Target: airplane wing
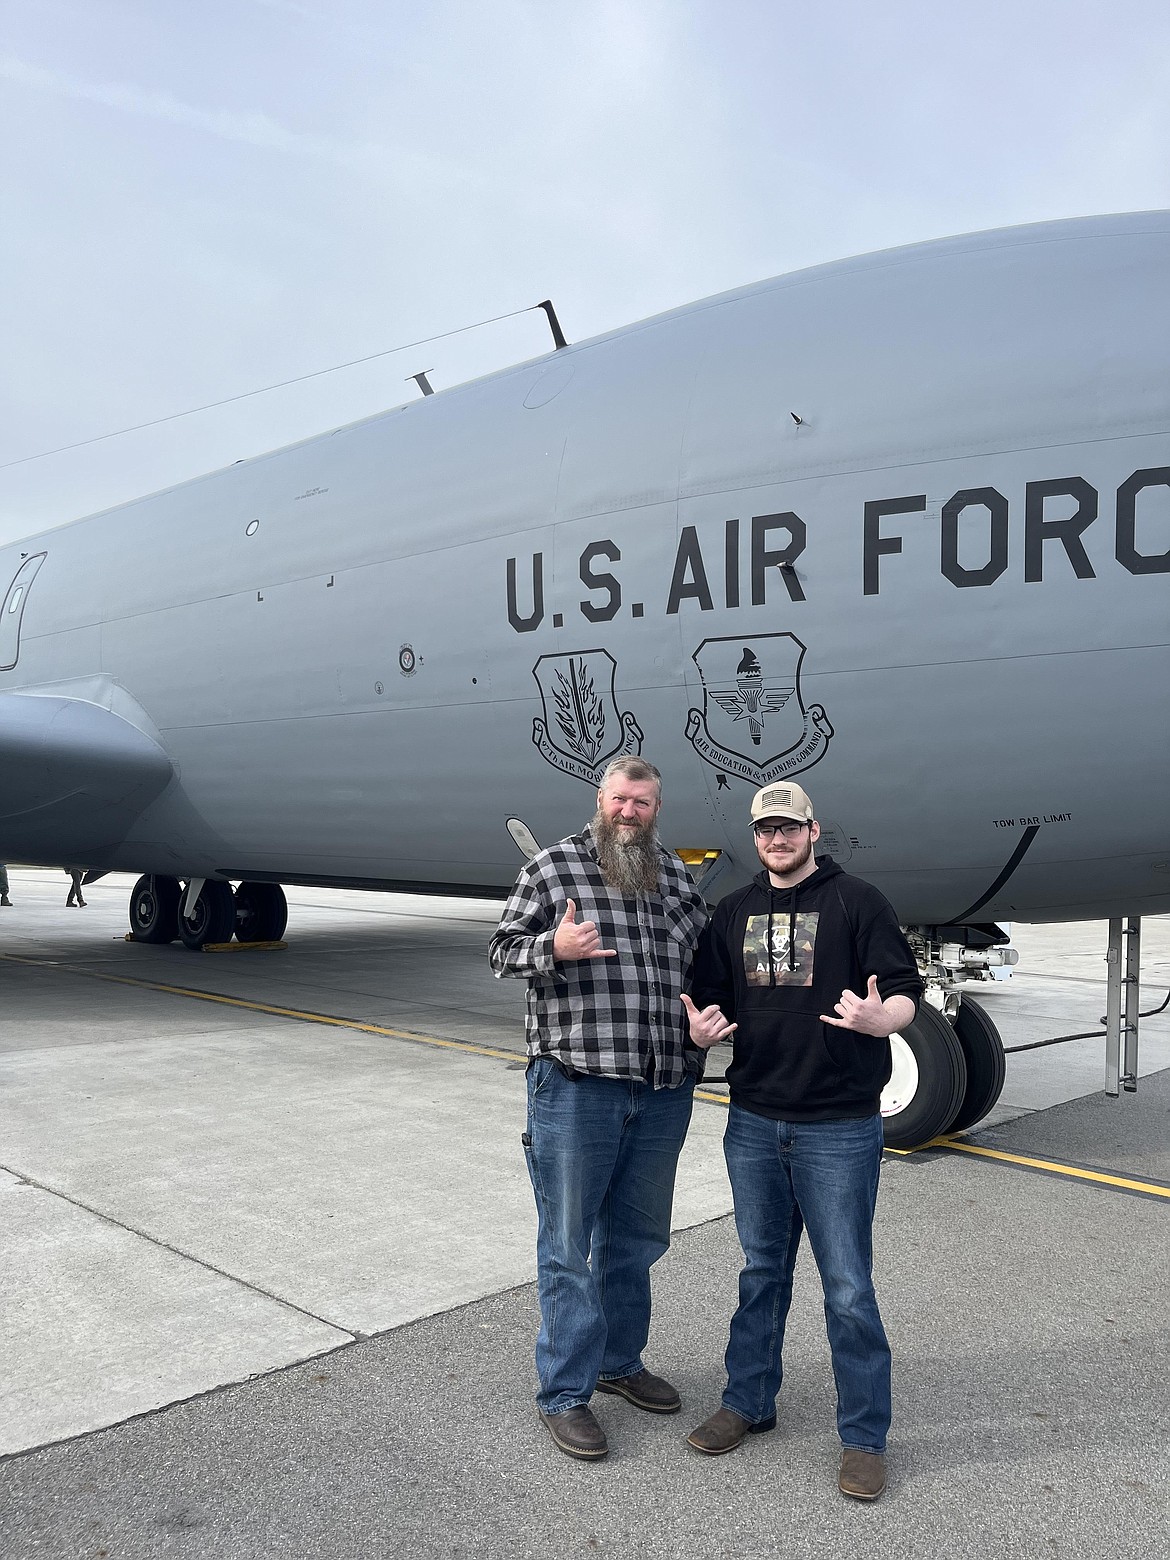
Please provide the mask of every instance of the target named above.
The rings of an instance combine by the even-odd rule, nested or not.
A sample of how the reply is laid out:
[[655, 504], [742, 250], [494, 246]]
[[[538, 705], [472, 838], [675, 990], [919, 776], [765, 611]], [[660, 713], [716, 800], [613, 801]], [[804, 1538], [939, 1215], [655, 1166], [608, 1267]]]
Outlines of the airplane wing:
[[95, 851], [120, 839], [130, 824], [167, 786], [175, 773], [170, 759], [153, 737], [111, 709], [81, 698], [62, 695], [0, 692], [0, 861], [6, 858], [5, 835], [18, 818], [22, 853], [28, 853], [42, 835], [66, 865], [75, 851], [80, 860], [91, 859]]

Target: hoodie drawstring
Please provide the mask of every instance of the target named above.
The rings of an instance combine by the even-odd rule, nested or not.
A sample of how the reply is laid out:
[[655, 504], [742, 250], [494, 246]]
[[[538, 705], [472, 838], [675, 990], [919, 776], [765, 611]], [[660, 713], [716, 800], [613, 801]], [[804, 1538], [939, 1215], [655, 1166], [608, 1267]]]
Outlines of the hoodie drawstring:
[[[786, 961], [789, 972], [795, 972], [798, 968], [795, 951], [796, 909], [796, 884], [788, 890], [788, 948]], [[774, 957], [773, 929], [774, 923], [774, 891], [769, 883], [768, 891], [769, 897], [768, 920], [766, 943], [768, 952], [769, 986], [774, 988], [777, 984]]]

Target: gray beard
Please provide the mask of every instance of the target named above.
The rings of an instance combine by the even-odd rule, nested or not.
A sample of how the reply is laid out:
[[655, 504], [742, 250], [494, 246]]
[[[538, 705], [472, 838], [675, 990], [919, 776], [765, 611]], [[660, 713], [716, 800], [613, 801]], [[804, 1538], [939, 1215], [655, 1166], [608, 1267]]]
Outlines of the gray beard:
[[606, 884], [624, 897], [635, 898], [640, 894], [653, 894], [658, 891], [659, 863], [657, 831], [653, 826], [639, 828], [637, 833], [627, 838], [624, 831], [598, 811], [591, 825], [597, 848], [600, 869]]

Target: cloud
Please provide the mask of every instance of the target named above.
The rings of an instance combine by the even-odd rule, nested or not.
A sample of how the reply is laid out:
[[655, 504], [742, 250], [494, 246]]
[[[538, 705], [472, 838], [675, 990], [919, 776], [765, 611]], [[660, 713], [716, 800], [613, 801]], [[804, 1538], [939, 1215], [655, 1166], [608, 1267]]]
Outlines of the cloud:
[[210, 133], [224, 139], [269, 148], [291, 148], [299, 138], [261, 112], [240, 113], [224, 110], [208, 110], [184, 103], [166, 93], [113, 83], [87, 83], [59, 71], [45, 69], [4, 53], [0, 58], [0, 76], [16, 84], [75, 100], [91, 102], [140, 116]]
[[0, 79], [76, 101], [89, 102], [129, 114], [265, 150], [304, 156], [345, 166], [391, 165], [395, 171], [419, 178], [449, 178], [451, 171], [433, 157], [400, 147], [391, 148], [377, 143], [294, 131], [261, 110], [246, 111], [206, 108], [186, 103], [168, 93], [131, 84], [86, 82], [60, 71], [45, 69], [9, 54], [0, 54]]

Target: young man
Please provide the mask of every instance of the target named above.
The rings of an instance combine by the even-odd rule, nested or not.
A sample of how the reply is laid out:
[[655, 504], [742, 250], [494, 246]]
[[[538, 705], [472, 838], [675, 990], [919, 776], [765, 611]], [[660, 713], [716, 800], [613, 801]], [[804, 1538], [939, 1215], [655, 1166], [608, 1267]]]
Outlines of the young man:
[[661, 804], [659, 771], [638, 757], [613, 760], [603, 775], [594, 818], [586, 829], [541, 852], [521, 872], [488, 951], [494, 973], [527, 979], [528, 1119], [523, 1140], [538, 1211], [538, 1283], [541, 1319], [536, 1351], [538, 1412], [557, 1448], [578, 1459], [597, 1459], [607, 1454], [606, 1437], [588, 1405], [594, 1390], [619, 1395], [645, 1411], [669, 1415], [682, 1407], [676, 1388], [642, 1366], [651, 1310], [649, 1268], [668, 1249], [675, 1169], [691, 1115], [693, 1089], [704, 1055], [686, 1041], [680, 997], [707, 911], [681, 863], [657, 843], [656, 821]]
[[888, 1035], [912, 1021], [923, 988], [916, 965], [890, 904], [875, 888], [812, 852], [820, 832], [807, 794], [787, 781], [760, 789], [750, 807], [761, 871], [749, 886], [721, 900], [699, 946], [690, 998], [684, 997], [693, 1041], [706, 1048], [735, 1028], [725, 1148], [738, 1232], [746, 1257], [725, 1360], [728, 1382], [721, 1407], [687, 1437], [691, 1446], [711, 1456], [732, 1451], [748, 1435], [773, 1429], [782, 1374], [781, 1354], [799, 1241], [806, 1227], [820, 1275], [838, 1400], [837, 1423], [842, 1449], [838, 1481], [842, 1494], [873, 1500], [885, 1489], [884, 1451], [890, 1419], [890, 1354], [872, 1283], [872, 1229], [883, 1140], [878, 1098], [892, 1070]]

